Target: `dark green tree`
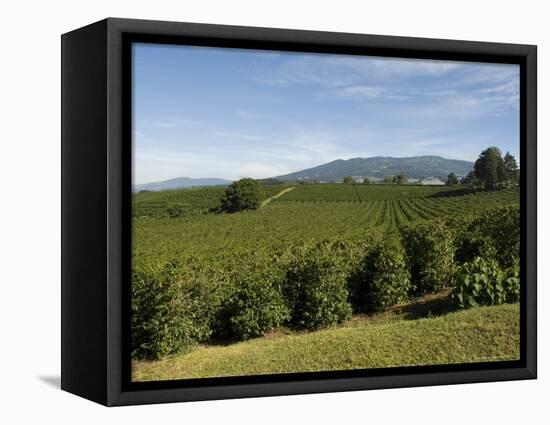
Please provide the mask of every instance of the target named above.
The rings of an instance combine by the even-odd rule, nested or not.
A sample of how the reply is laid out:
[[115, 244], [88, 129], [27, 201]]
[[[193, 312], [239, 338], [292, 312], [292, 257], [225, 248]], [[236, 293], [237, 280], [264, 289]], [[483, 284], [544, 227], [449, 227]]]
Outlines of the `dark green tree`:
[[343, 183], [346, 184], [354, 184], [355, 182], [354, 178], [351, 176], [345, 176], [343, 179]]
[[515, 157], [508, 152], [507, 152], [503, 159], [506, 175], [506, 180], [512, 184], [517, 183], [519, 175], [519, 171], [517, 163]]
[[478, 180], [476, 176], [474, 171], [470, 171], [467, 175], [460, 180], [460, 184], [467, 185], [476, 185], [478, 182]]
[[489, 147], [480, 153], [480, 154], [474, 165], [474, 172], [477, 179], [479, 179], [486, 189], [491, 190], [497, 189], [501, 183], [506, 180], [506, 168], [499, 149], [495, 147]]
[[393, 183], [399, 184], [403, 184], [407, 182], [407, 177], [402, 173], [399, 174], [393, 177]]
[[458, 180], [457, 176], [453, 173], [451, 172], [448, 176], [446, 181], [445, 184], [449, 186], [455, 185], [458, 184]]
[[251, 178], [244, 178], [233, 183], [227, 188], [224, 196], [221, 200], [221, 206], [223, 211], [230, 212], [235, 212], [245, 210], [254, 210], [259, 208], [261, 203], [262, 193], [261, 185], [255, 180]]
[[368, 177], [364, 177], [362, 183], [365, 184], [371, 184], [371, 182], [369, 178]]

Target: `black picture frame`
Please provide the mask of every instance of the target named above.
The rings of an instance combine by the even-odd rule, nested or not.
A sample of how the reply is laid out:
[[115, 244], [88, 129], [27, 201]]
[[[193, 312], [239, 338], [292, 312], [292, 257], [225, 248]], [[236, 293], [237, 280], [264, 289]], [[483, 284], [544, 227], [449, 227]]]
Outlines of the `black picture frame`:
[[[508, 44], [324, 32], [109, 18], [62, 35], [62, 389], [107, 406], [280, 395], [527, 379], [535, 379], [537, 375], [537, 217], [536, 160], [537, 116], [537, 48], [532, 45]], [[308, 52], [317, 52], [520, 64], [521, 276], [520, 335], [520, 360], [456, 365], [406, 367], [382, 369], [152, 382], [130, 382], [129, 326], [131, 161], [131, 90], [130, 43], [145, 42]]]

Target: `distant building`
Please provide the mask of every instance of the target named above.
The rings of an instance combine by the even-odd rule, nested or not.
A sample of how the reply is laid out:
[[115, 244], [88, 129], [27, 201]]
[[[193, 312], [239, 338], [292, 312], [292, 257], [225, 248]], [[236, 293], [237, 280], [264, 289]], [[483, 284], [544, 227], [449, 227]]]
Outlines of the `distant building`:
[[424, 179], [423, 179], [419, 182], [424, 185], [445, 185], [445, 182], [439, 179], [440, 178], [431, 177], [430, 178]]

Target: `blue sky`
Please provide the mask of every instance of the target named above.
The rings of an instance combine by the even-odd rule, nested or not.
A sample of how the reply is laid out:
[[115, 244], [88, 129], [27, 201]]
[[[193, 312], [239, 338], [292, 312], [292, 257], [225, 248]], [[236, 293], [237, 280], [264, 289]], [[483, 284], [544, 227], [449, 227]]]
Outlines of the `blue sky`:
[[455, 159], [475, 160], [481, 150], [489, 146], [498, 146], [503, 152], [510, 151], [519, 161], [519, 67], [515, 65], [487, 64], [323, 54], [311, 54], [148, 44], [133, 44], [133, 95], [134, 182], [138, 184], [178, 177], [265, 178], [300, 170], [341, 158], [346, 159], [355, 157], [437, 155]]

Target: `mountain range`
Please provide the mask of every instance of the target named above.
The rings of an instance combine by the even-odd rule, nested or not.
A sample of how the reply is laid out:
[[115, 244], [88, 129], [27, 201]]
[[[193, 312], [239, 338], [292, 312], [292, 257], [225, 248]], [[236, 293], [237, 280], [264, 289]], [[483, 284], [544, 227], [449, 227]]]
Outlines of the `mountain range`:
[[[385, 177], [403, 173], [408, 179], [419, 180], [441, 179], [443, 182], [451, 171], [460, 178], [468, 174], [473, 168], [473, 162], [461, 160], [448, 159], [438, 156], [416, 156], [399, 158], [395, 157], [384, 157], [354, 158], [346, 160], [340, 159], [306, 169], [264, 180], [293, 181], [312, 180], [323, 181], [340, 181], [346, 176], [351, 176], [357, 179], [367, 177], [379, 181]], [[219, 178], [201, 178], [179, 177], [172, 179], [156, 182], [134, 185], [134, 192], [146, 191], [156, 191], [218, 185], [229, 185], [233, 181]]]
[[453, 173], [460, 177], [467, 175], [473, 168], [473, 162], [461, 160], [448, 159], [438, 156], [417, 156], [404, 158], [388, 157], [353, 158], [347, 160], [339, 159], [314, 167], [275, 177], [274, 179], [283, 181], [306, 180], [331, 181], [340, 181], [346, 176], [352, 176], [356, 178], [367, 177], [377, 180], [385, 177], [402, 173], [408, 178], [421, 180], [435, 178], [445, 180], [449, 173]]
[[158, 191], [176, 189], [205, 186], [224, 185], [228, 185], [232, 183], [232, 181], [219, 178], [200, 178], [180, 177], [162, 181], [143, 184], [134, 185], [134, 192], [144, 191], [142, 190], [151, 191]]

